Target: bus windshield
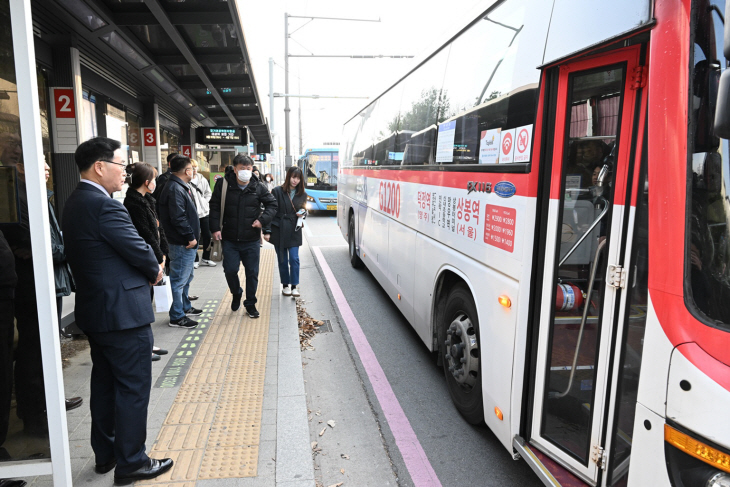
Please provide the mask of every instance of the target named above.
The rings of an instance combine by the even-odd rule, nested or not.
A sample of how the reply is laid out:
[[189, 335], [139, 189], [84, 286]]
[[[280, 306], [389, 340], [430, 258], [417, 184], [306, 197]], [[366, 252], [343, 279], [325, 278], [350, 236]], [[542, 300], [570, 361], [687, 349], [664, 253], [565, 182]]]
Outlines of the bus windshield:
[[306, 186], [308, 189], [321, 190], [329, 190], [333, 191], [337, 189], [338, 156], [338, 152], [311, 152], [305, 157], [306, 171]]
[[691, 79], [690, 111], [690, 155], [689, 159], [691, 182], [688, 210], [690, 214], [687, 230], [689, 237], [686, 259], [689, 295], [686, 302], [694, 304], [707, 321], [717, 326], [730, 328], [730, 308], [727, 304], [730, 300], [730, 211], [730, 148], [728, 140], [717, 138], [713, 132], [718, 83], [721, 72], [728, 65], [723, 53], [723, 22], [724, 0], [701, 0], [696, 6], [697, 21], [695, 25]]

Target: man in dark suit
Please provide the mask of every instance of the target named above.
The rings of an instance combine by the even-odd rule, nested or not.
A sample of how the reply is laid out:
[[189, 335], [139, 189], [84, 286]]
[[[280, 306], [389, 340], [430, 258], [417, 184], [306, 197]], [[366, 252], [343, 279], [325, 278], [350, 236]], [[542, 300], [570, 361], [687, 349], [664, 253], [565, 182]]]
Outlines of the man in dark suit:
[[110, 197], [111, 193], [121, 190], [125, 175], [126, 157], [118, 141], [99, 136], [81, 144], [74, 155], [82, 180], [65, 204], [63, 226], [67, 257], [76, 281], [75, 319], [79, 327], [89, 338], [92, 362], [90, 411], [92, 419], [91, 444], [96, 456], [96, 473], [106, 473], [115, 467], [115, 482], [122, 484], [156, 477], [172, 468], [172, 459], [150, 459], [145, 452], [147, 415], [151, 384], [152, 323], [155, 319], [149, 297], [151, 284], [162, 279], [162, 270], [151, 248], [139, 235], [122, 203]]

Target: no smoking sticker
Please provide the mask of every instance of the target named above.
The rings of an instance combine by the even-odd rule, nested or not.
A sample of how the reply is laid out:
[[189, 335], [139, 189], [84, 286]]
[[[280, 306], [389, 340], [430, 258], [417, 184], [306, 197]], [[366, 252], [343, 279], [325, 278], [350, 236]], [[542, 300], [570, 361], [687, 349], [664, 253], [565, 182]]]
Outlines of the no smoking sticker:
[[516, 129], [510, 129], [501, 131], [501, 137], [500, 152], [499, 163], [501, 164], [514, 162], [515, 139], [515, 135]]
[[530, 162], [531, 152], [531, 141], [533, 128], [532, 124], [515, 129], [515, 138], [513, 158], [514, 162], [522, 162], [520, 163]]

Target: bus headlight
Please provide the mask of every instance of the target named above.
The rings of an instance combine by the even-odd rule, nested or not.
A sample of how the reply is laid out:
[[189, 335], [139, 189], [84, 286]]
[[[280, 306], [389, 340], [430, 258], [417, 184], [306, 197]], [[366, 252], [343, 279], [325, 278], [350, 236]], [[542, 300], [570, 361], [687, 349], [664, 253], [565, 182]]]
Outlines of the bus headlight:
[[307, 201], [311, 202], [315, 202], [315, 199], [311, 196], [307, 195]]
[[311, 210], [312, 208], [312, 204], [309, 202], [307, 202], [305, 206], [307, 210]]
[[730, 487], [730, 475], [720, 472], [714, 476], [706, 483], [706, 487]]

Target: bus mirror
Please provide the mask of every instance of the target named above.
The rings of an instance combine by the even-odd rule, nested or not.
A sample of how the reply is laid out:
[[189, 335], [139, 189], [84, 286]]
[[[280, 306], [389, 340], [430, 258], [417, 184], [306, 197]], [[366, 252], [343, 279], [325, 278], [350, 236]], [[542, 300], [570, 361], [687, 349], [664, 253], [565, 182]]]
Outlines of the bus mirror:
[[595, 184], [599, 187], [603, 187], [606, 185], [606, 181], [608, 177], [610, 170], [608, 165], [604, 165], [599, 172], [598, 176], [597, 177], [597, 184]]
[[726, 139], [730, 139], [730, 69], [726, 69], [722, 74], [720, 78], [718, 90], [714, 123], [714, 136]]

